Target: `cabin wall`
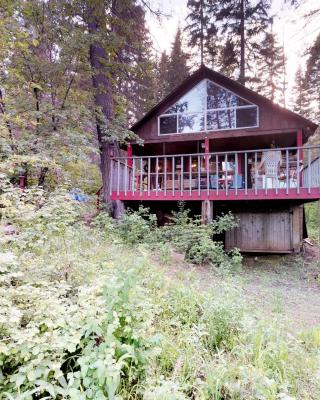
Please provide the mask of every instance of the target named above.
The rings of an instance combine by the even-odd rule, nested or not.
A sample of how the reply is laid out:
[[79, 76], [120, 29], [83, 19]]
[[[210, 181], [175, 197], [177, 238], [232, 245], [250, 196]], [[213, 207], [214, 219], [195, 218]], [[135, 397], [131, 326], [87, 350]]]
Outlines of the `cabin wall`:
[[303, 206], [299, 205], [282, 208], [278, 206], [273, 209], [256, 210], [243, 212], [234, 212], [234, 214], [239, 220], [239, 226], [236, 228], [226, 233], [225, 246], [227, 251], [237, 246], [243, 252], [282, 253], [296, 253], [300, 252], [303, 235]]

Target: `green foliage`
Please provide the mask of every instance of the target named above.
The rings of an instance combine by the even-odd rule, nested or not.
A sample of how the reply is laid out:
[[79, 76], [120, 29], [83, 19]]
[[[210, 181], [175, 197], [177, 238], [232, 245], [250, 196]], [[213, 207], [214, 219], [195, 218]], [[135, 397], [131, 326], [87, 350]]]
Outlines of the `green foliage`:
[[[126, 214], [123, 224], [111, 219], [106, 213], [100, 213], [88, 228], [81, 221], [82, 206], [66, 197], [63, 191], [52, 193], [26, 193], [28, 200], [8, 191], [5, 196], [17, 199], [18, 212], [6, 214], [6, 218], [12, 218], [16, 233], [1, 236], [2, 251], [0, 255], [0, 400], [43, 398], [55, 400], [166, 399], [178, 400], [194, 398], [204, 400], [238, 399], [242, 400], [319, 399], [320, 391], [317, 375], [319, 344], [319, 332], [315, 329], [295, 337], [278, 315], [275, 321], [257, 315], [245, 302], [239, 280], [226, 279], [218, 288], [202, 290], [193, 279], [190, 286], [170, 276], [168, 280], [159, 270], [159, 265], [154, 263], [155, 241], [164, 233], [167, 239], [161, 242], [166, 251], [173, 229], [177, 233], [194, 223], [197, 234], [199, 227], [182, 207], [175, 215], [175, 223], [166, 228], [156, 228], [154, 218], [144, 209]], [[210, 232], [220, 232], [236, 222], [228, 214], [211, 225]], [[234, 250], [233, 259], [242, 257]]]
[[319, 202], [314, 202], [305, 205], [306, 225], [307, 223], [308, 236], [318, 242], [320, 242], [320, 206]]
[[237, 226], [237, 222], [230, 213], [219, 217], [207, 226], [202, 224], [200, 218], [193, 218], [189, 217], [189, 210], [186, 210], [182, 202], [179, 207], [179, 211], [173, 213], [172, 224], [168, 225], [161, 233], [165, 239], [169, 241], [178, 251], [184, 254], [186, 260], [196, 264], [210, 263], [215, 266], [226, 266], [232, 264], [241, 264], [241, 257], [239, 252], [230, 253], [231, 257], [227, 256], [224, 251], [223, 244], [213, 240], [214, 236], [222, 233]]
[[148, 209], [140, 205], [138, 212], [134, 212], [128, 209], [119, 223], [118, 230], [119, 236], [124, 242], [128, 244], [133, 245], [147, 241], [152, 231], [156, 226], [156, 216], [150, 214]]

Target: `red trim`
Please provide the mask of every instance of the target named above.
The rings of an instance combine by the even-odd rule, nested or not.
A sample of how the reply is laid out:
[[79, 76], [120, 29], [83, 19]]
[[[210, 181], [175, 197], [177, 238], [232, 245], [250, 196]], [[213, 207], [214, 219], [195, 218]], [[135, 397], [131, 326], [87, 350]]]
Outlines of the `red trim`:
[[112, 192], [111, 197], [112, 200], [134, 200], [141, 201], [139, 200], [152, 201], [178, 201], [183, 200], [187, 201], [204, 200], [222, 200], [224, 201], [231, 200], [293, 200], [297, 199], [304, 200], [313, 200], [320, 199], [320, 188], [311, 188], [309, 193], [307, 188], [301, 188], [299, 193], [297, 193], [297, 189], [293, 188], [288, 189], [288, 195], [285, 189], [280, 188], [276, 194], [276, 189], [268, 189], [266, 194], [265, 189], [259, 189], [255, 195], [255, 189], [248, 189], [246, 194], [244, 189], [238, 189], [238, 193], [236, 195], [235, 190], [231, 189], [228, 190], [228, 194], [223, 190], [220, 189], [217, 194], [216, 190], [209, 190], [209, 194], [206, 190], [201, 190], [199, 195], [198, 191], [194, 190], [190, 193], [186, 190], [182, 195], [179, 189], [173, 194], [171, 190], [165, 194], [164, 191], [158, 191], [158, 193], [152, 190], [148, 196], [148, 192], [142, 192], [142, 194], [138, 191], [134, 193], [130, 192], [126, 194], [122, 191], [117, 194], [117, 192]]
[[128, 165], [128, 167], [132, 167], [133, 166], [133, 162], [132, 155], [133, 155], [132, 148], [132, 144], [128, 144], [127, 149]]

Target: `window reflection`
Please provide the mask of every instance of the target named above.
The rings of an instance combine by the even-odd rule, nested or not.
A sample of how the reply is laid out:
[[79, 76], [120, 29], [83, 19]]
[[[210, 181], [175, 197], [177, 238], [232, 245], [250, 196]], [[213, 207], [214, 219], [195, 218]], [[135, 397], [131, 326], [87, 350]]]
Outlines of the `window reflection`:
[[160, 130], [160, 134], [168, 134], [177, 133], [177, 116], [175, 115], [171, 115], [173, 116], [161, 116], [160, 119], [160, 124], [159, 128]]
[[180, 133], [184, 133], [202, 131], [204, 130], [204, 116], [201, 112], [201, 114], [191, 114], [179, 115], [178, 120], [178, 132]]
[[237, 127], [245, 127], [256, 126], [257, 124], [257, 108], [258, 107], [255, 106], [248, 108], [237, 109]]
[[254, 127], [258, 125], [258, 107], [227, 90], [208, 80], [203, 80], [171, 107], [165, 111], [164, 115], [159, 117], [159, 133], [164, 134], [181, 133], [200, 132], [206, 130], [216, 130]]

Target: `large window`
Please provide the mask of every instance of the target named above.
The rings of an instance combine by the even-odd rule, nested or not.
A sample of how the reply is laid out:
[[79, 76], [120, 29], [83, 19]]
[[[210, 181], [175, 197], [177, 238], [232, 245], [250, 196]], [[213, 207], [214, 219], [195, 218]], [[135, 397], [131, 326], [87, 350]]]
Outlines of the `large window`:
[[255, 127], [258, 127], [258, 107], [255, 105], [212, 82], [208, 80], [203, 80], [164, 113], [159, 118], [159, 134], [175, 134], [195, 132], [200, 132], [210, 130], [220, 130]]

